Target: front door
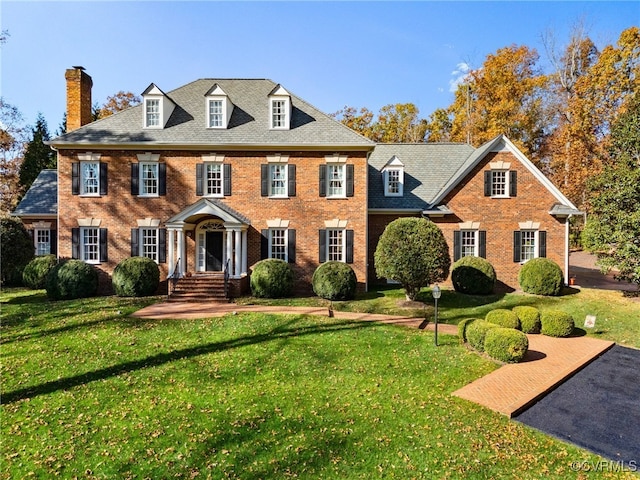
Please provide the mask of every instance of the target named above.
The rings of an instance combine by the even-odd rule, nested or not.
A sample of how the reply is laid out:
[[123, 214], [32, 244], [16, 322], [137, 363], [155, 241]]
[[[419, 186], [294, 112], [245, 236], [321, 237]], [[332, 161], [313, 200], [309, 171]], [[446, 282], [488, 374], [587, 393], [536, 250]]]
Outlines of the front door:
[[206, 236], [205, 247], [206, 251], [205, 262], [205, 271], [223, 271], [223, 232], [217, 231], [213, 231], [211, 232], [206, 232]]

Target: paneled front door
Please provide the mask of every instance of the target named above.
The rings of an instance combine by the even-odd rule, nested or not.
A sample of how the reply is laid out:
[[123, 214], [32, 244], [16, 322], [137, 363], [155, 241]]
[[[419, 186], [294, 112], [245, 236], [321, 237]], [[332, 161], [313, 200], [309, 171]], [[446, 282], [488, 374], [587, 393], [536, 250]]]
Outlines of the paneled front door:
[[217, 231], [213, 231], [211, 232], [206, 232], [206, 244], [205, 271], [223, 271], [223, 232]]

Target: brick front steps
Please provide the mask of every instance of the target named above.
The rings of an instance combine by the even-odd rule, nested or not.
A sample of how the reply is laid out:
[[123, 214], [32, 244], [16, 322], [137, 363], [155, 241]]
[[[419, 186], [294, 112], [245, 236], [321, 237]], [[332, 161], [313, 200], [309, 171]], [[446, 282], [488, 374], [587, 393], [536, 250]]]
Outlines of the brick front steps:
[[216, 301], [225, 302], [228, 300], [225, 294], [224, 275], [217, 273], [215, 274], [198, 274], [187, 277], [180, 278], [174, 287], [170, 284], [170, 292], [168, 300], [171, 302], [203, 302]]

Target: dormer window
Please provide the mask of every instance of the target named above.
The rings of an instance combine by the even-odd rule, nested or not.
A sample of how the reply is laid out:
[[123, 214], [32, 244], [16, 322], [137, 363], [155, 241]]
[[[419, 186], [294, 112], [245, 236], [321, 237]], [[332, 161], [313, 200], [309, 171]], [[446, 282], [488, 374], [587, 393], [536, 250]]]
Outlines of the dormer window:
[[290, 94], [282, 87], [279, 85], [269, 94], [270, 122], [270, 128], [275, 129], [286, 130], [290, 129], [291, 119], [291, 111], [292, 111]]
[[160, 129], [164, 128], [175, 107], [174, 103], [165, 93], [152, 83], [142, 94], [144, 108], [143, 127], [151, 129]]
[[212, 88], [205, 94], [206, 101], [207, 127], [214, 129], [224, 129], [228, 128], [228, 124], [232, 114], [233, 106], [227, 95], [218, 84], [214, 84]]
[[404, 174], [404, 166], [400, 160], [394, 155], [387, 163], [383, 169], [382, 174], [383, 174], [384, 192], [385, 196], [403, 196]]

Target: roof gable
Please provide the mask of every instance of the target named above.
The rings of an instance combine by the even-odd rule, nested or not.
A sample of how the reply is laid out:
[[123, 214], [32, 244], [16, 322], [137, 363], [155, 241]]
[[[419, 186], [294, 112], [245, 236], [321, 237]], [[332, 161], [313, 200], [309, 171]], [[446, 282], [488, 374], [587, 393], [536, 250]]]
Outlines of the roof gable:
[[21, 217], [28, 217], [42, 216], [44, 217], [57, 215], [57, 171], [52, 169], [46, 169], [41, 171], [31, 186], [14, 211], [13, 215]]

